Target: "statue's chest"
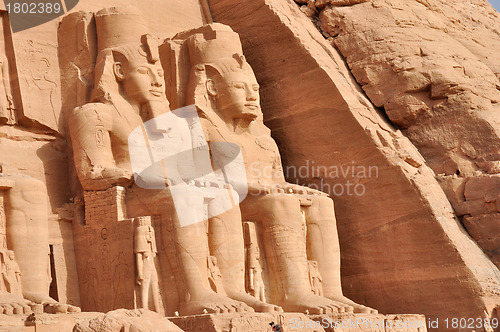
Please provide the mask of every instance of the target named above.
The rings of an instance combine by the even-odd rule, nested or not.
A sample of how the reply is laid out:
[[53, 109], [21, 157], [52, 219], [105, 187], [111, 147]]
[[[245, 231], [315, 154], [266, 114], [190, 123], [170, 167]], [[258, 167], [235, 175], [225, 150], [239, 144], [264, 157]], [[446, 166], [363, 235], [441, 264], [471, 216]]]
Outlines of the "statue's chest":
[[[260, 167], [264, 165], [272, 165], [275, 159], [275, 152], [272, 143], [265, 137], [254, 136], [249, 134], [234, 134], [229, 137], [231, 143], [237, 146], [241, 152], [245, 163], [247, 166], [251, 164], [254, 166]], [[234, 149], [230, 150], [234, 152]]]
[[112, 127], [110, 133], [115, 144], [122, 146], [127, 146], [129, 137], [133, 130], [139, 127], [143, 124], [141, 119], [139, 115], [135, 114], [126, 114], [115, 112], [112, 115]]

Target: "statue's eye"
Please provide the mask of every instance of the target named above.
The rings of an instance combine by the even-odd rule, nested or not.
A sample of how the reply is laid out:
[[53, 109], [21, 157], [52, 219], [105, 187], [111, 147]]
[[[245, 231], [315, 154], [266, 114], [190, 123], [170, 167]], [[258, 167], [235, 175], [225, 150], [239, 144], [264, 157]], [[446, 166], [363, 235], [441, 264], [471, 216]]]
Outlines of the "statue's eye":
[[244, 89], [245, 87], [245, 85], [244, 84], [240, 82], [237, 82], [233, 84], [234, 87], [238, 89]]
[[148, 74], [149, 71], [147, 67], [140, 67], [136, 70], [141, 74]]
[[252, 85], [254, 86], [252, 87], [254, 91], [259, 91], [260, 87], [258, 84], [254, 84], [256, 85]]
[[158, 72], [158, 76], [163, 77], [164, 75], [164, 71], [161, 69], [159, 69]]

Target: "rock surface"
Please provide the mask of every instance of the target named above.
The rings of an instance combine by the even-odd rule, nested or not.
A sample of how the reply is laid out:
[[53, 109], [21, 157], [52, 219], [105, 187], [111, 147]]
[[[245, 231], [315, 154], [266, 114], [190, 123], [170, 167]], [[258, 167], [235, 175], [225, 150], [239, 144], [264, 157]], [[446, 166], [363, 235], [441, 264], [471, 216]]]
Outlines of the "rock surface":
[[[457, 214], [470, 234], [497, 265], [500, 259], [498, 242], [490, 236], [498, 232], [498, 211], [494, 207], [496, 199], [478, 199], [482, 194], [491, 197], [496, 195], [494, 174], [499, 174], [500, 122], [498, 115], [500, 108], [500, 54], [500, 14], [485, 0], [451, 2], [436, 0], [415, 1], [375, 0], [362, 3], [339, 4], [335, 1], [329, 1], [318, 16], [321, 29], [346, 60], [354, 76], [375, 106], [382, 107], [388, 117], [416, 146], [434, 172], [442, 176], [440, 180]], [[470, 197], [472, 190], [476, 191], [475, 198]], [[460, 180], [464, 186], [454, 186]]]

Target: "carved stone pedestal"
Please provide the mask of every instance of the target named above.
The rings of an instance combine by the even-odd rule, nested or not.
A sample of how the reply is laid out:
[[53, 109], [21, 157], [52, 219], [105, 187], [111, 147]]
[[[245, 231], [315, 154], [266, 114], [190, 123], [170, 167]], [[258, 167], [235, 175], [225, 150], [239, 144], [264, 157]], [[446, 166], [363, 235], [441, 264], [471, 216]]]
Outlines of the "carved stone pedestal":
[[120, 187], [114, 187], [104, 191], [85, 191], [85, 226], [75, 221], [73, 228], [81, 297], [81, 304], [84, 311], [94, 311], [107, 312], [111, 310], [122, 308], [135, 310], [136, 304], [133, 242], [134, 227], [132, 219], [127, 219], [123, 202], [124, 189]]

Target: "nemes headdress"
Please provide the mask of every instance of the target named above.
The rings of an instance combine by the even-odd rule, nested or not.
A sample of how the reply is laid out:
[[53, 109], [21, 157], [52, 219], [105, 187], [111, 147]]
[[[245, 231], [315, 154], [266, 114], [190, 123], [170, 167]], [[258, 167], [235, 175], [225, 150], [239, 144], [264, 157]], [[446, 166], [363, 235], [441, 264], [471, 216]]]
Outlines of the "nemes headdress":
[[220, 74], [231, 71], [242, 70], [252, 71], [244, 56], [239, 35], [226, 25], [216, 23], [205, 26], [204, 30], [198, 32], [187, 38], [186, 42], [188, 47], [191, 67], [199, 70], [203, 70], [203, 66], [210, 66], [217, 70]]
[[115, 55], [119, 54], [128, 61], [142, 61], [146, 60], [152, 64], [159, 60], [158, 47], [158, 40], [149, 34], [149, 29], [143, 17], [137, 10], [132, 7], [112, 7], [103, 9], [96, 13], [95, 17], [98, 40], [98, 53], [95, 74], [96, 80], [92, 100], [101, 102], [110, 101], [110, 94], [117, 93], [118, 89], [113, 71], [113, 64], [115, 60]]
[[[168, 63], [175, 63], [171, 68], [171, 73], [166, 74], [173, 76], [171, 86], [176, 85], [180, 87], [177, 91], [170, 92], [173, 99], [178, 99], [176, 105], [182, 106], [195, 104], [203, 115], [213, 119], [217, 117], [214, 104], [207, 94], [206, 87], [209, 72], [212, 71], [220, 75], [234, 71], [246, 71], [253, 75], [252, 69], [244, 57], [239, 35], [226, 25], [218, 23], [213, 23], [195, 29], [180, 33], [164, 43], [160, 48], [163, 56], [167, 54]], [[259, 132], [267, 133], [270, 131], [262, 124], [262, 115], [255, 122], [255, 126]], [[170, 54], [178, 54], [174, 60]], [[185, 75], [187, 69], [189, 70], [189, 74]]]
[[189, 79], [188, 79], [184, 105], [194, 104], [201, 109], [205, 109], [210, 108], [208, 100], [202, 100], [205, 93], [205, 84], [208, 77], [207, 72], [211, 70], [219, 74], [223, 74], [230, 71], [245, 70], [251, 71], [251, 67], [247, 63], [243, 53], [239, 35], [228, 26], [218, 23], [213, 23], [202, 27], [178, 34], [172, 38], [171, 43], [182, 43], [186, 59], [179, 61], [181, 69], [187, 62], [189, 70]]

